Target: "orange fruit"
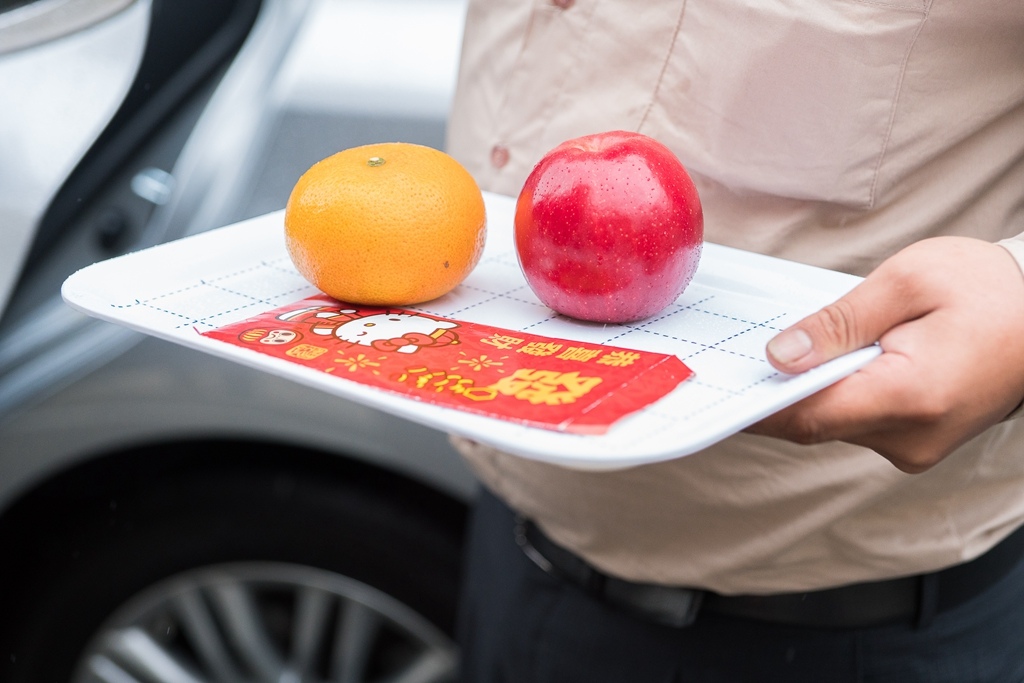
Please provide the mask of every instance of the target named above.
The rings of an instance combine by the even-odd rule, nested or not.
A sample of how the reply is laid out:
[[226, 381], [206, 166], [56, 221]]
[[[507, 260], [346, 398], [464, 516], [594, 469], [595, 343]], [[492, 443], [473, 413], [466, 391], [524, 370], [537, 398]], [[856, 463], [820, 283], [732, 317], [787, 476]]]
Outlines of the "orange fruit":
[[470, 173], [449, 155], [429, 147], [408, 143], [382, 143], [347, 149], [318, 162], [299, 178], [287, 202], [284, 219], [287, 250], [298, 271], [317, 288], [340, 301], [369, 306], [401, 306], [424, 302], [441, 296], [456, 287], [478, 263], [485, 242], [486, 218], [482, 193]]

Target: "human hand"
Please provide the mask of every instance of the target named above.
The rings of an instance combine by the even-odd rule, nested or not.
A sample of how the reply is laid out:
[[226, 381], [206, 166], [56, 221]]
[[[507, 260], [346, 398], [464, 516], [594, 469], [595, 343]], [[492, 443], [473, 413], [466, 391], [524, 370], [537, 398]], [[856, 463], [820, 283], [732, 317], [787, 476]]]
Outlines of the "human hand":
[[806, 444], [837, 440], [872, 448], [904, 472], [919, 473], [938, 463], [955, 448], [1007, 416], [1024, 399], [1024, 279], [1015, 260], [1002, 247], [978, 240], [956, 237], [938, 237], [911, 245], [885, 261], [848, 295], [780, 333], [767, 344], [768, 359], [778, 370], [795, 375], [853, 350], [878, 342], [884, 352], [860, 371], [750, 427], [747, 431]]

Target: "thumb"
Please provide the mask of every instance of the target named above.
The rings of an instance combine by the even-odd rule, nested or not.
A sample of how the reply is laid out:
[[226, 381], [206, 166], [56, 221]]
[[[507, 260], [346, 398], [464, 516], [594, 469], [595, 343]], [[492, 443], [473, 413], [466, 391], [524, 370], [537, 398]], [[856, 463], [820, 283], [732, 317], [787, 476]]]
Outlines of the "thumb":
[[919, 317], [927, 311], [919, 299], [911, 296], [881, 267], [843, 297], [781, 332], [768, 342], [766, 349], [768, 360], [776, 369], [789, 374], [801, 373], [835, 358], [875, 343], [889, 330], [903, 322]]

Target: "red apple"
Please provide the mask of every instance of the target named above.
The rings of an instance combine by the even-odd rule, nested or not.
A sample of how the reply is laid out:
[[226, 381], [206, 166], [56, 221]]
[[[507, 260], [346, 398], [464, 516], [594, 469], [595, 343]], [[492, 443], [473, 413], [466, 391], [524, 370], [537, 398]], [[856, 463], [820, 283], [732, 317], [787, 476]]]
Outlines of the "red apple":
[[546, 154], [531, 172], [519, 196], [515, 216], [515, 242], [519, 261], [530, 287], [547, 306], [564, 315], [595, 322], [618, 323], [640, 320], [658, 313], [678, 297], [691, 280], [697, 268], [703, 242], [703, 214], [697, 191], [682, 163], [666, 146], [647, 136], [622, 130], [585, 136], [566, 141]]

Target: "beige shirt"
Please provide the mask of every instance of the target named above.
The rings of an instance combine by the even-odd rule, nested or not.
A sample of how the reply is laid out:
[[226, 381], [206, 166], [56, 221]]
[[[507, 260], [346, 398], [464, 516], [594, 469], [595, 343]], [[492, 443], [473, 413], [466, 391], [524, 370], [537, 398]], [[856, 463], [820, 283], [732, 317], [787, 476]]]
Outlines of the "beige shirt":
[[[952, 233], [1005, 243], [1020, 264], [1024, 259], [1024, 221], [1024, 3], [1019, 0], [765, 0], [754, 3], [743, 0], [470, 0], [459, 86], [449, 132], [449, 149], [487, 189], [515, 196], [531, 168], [548, 149], [573, 136], [610, 129], [639, 130], [670, 145], [690, 171], [702, 196], [706, 240], [861, 275], [909, 242]], [[986, 550], [1024, 521], [1024, 420], [994, 426], [924, 474], [906, 475], [868, 449], [837, 443], [809, 447], [743, 434], [687, 458], [615, 472], [581, 472], [538, 463], [463, 442], [462, 449], [483, 482], [536, 521], [554, 538], [611, 573], [632, 579], [711, 588], [728, 594], [802, 590], [933, 570], [971, 558]]]

